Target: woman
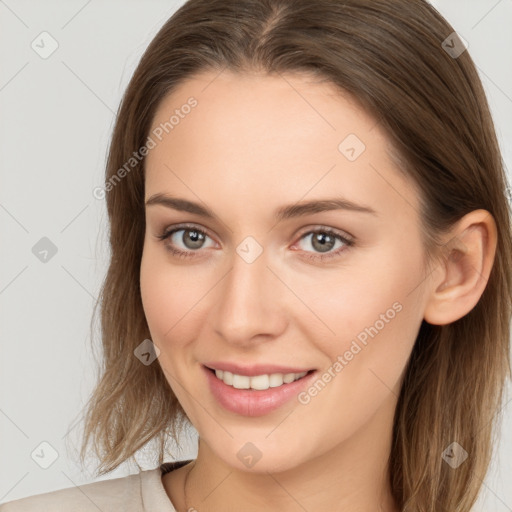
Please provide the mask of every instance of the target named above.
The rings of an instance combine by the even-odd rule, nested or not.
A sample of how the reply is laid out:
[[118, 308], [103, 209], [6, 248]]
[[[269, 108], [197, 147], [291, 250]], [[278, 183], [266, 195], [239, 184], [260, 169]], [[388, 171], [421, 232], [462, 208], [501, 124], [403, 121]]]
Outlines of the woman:
[[[285, 510], [471, 511], [490, 460], [495, 421], [510, 368], [509, 348], [512, 278], [512, 240], [504, 170], [484, 91], [463, 41], [433, 7], [423, 0], [236, 0], [189, 0], [169, 19], [148, 47], [125, 93], [113, 133], [104, 188], [110, 223], [111, 262], [102, 292], [103, 375], [88, 404], [82, 461], [92, 442], [100, 463], [98, 475], [112, 471], [150, 441], [158, 440], [159, 468], [134, 475], [26, 498], [0, 506], [2, 512], [29, 510], [157, 510], [162, 511]], [[199, 431], [197, 459], [163, 463], [166, 444], [188, 421]]]

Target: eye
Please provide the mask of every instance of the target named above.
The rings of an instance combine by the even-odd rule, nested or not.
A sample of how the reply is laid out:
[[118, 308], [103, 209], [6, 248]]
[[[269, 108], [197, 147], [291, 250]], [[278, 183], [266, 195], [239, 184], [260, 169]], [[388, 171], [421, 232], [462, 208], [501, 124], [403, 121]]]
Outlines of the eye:
[[[306, 232], [301, 236], [300, 240], [306, 240], [309, 236], [309, 243], [314, 250], [321, 251], [318, 253], [309, 253], [303, 256], [304, 257], [309, 260], [317, 260], [324, 261], [339, 255], [349, 247], [353, 246], [355, 242], [353, 238], [343, 235], [335, 230], [327, 227], [320, 227], [318, 229]], [[341, 248], [339, 245], [333, 252], [332, 250], [335, 246], [337, 241], [340, 242]]]
[[[212, 238], [203, 230], [193, 225], [179, 225], [166, 230], [156, 237], [160, 240], [165, 242], [166, 249], [172, 254], [180, 258], [194, 258], [199, 251], [205, 248], [205, 241]], [[316, 260], [323, 261], [337, 256], [355, 243], [353, 238], [342, 234], [337, 231], [327, 227], [320, 227], [317, 229], [306, 232], [301, 235], [300, 240], [305, 240], [309, 237], [309, 242], [315, 251], [320, 251], [315, 253], [311, 253], [306, 250], [306, 254], [301, 257], [311, 260]], [[334, 251], [332, 250], [336, 245], [338, 241], [340, 245]], [[179, 248], [180, 243], [183, 248]], [[295, 248], [297, 244], [291, 247]]]
[[[165, 230], [162, 234], [157, 235], [158, 240], [165, 241], [165, 248], [174, 255], [183, 258], [195, 257], [194, 253], [203, 248], [205, 240], [209, 237], [206, 232], [194, 226], [184, 225]], [[183, 249], [178, 247], [181, 242]]]

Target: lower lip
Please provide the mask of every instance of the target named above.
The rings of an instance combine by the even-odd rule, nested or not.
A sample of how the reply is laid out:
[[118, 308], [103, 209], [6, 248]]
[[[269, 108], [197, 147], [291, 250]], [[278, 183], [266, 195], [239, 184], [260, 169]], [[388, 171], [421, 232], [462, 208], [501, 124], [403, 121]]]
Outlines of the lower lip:
[[277, 409], [295, 397], [306, 387], [310, 384], [316, 373], [316, 371], [311, 372], [302, 378], [288, 384], [284, 384], [278, 387], [270, 388], [266, 390], [238, 389], [226, 384], [221, 380], [217, 378], [215, 374], [205, 366], [202, 367], [206, 375], [210, 389], [217, 402], [228, 411], [245, 416], [254, 417], [265, 415]]

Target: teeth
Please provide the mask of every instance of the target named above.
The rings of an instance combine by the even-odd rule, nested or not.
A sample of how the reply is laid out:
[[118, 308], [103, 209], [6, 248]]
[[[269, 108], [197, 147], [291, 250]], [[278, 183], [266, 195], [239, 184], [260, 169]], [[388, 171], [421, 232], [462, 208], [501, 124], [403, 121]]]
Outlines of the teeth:
[[276, 387], [293, 382], [301, 378], [307, 374], [307, 372], [283, 374], [279, 373], [254, 376], [252, 377], [234, 374], [227, 371], [215, 370], [216, 377], [223, 381], [225, 384], [230, 385], [237, 389], [244, 389], [265, 390], [271, 387]]

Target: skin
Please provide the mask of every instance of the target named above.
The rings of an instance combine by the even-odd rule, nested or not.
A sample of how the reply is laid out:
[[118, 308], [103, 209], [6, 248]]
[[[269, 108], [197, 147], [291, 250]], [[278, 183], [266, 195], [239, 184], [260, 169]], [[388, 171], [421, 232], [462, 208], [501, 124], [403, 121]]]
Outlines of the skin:
[[[183, 493], [184, 478], [191, 466], [170, 472], [162, 478], [166, 492], [178, 511], [193, 507], [202, 512], [225, 510], [261, 511], [398, 511], [391, 496], [385, 467], [390, 450], [393, 417], [405, 367], [423, 319], [434, 324], [447, 324], [465, 315], [476, 304], [485, 287], [495, 253], [496, 229], [492, 215], [481, 209], [466, 215], [445, 237], [453, 256], [427, 267], [421, 239], [418, 190], [397, 169], [388, 152], [388, 141], [374, 119], [329, 83], [316, 83], [307, 74], [276, 75], [204, 72], [183, 83], [162, 101], [153, 121], [152, 130], [194, 95], [199, 104], [149, 152], [146, 162], [145, 200], [160, 192], [204, 204], [216, 214], [215, 220], [157, 205], [146, 206], [146, 229], [140, 279], [143, 305], [153, 341], [160, 351], [158, 363], [199, 435], [198, 457], [188, 479], [186, 506]], [[252, 418], [225, 411], [210, 393], [200, 363], [217, 359], [247, 363], [278, 363], [327, 371], [365, 328], [371, 326], [398, 301], [403, 308], [343, 368], [306, 406], [294, 399], [268, 415]], [[345, 210], [326, 211], [276, 222], [272, 216], [279, 207], [304, 201], [340, 197], [374, 209], [377, 215]], [[327, 261], [306, 259], [324, 254], [312, 240], [311, 231], [324, 226], [355, 239], [355, 243]], [[156, 237], [168, 228], [186, 222], [207, 233], [204, 245], [196, 249], [185, 230], [164, 241]], [[337, 148], [348, 134], [355, 134], [367, 148], [351, 162]], [[235, 250], [250, 235], [264, 250], [250, 265]], [[263, 453], [261, 459], [249, 469], [236, 455], [249, 440]], [[192, 258], [180, 259], [166, 250], [166, 244], [193, 253]], [[330, 254], [345, 244], [337, 240]]]

